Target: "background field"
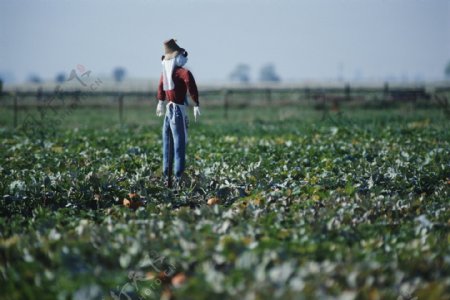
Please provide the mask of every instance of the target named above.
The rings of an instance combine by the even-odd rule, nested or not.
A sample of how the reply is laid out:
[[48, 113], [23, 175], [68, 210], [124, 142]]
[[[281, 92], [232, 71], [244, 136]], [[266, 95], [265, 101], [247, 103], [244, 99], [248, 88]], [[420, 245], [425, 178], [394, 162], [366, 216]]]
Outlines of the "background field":
[[[1, 297], [7, 299], [129, 299], [167, 299], [171, 297], [178, 299], [315, 299], [450, 299], [450, 281], [449, 230], [450, 138], [449, 123], [442, 109], [400, 105], [390, 109], [341, 108], [340, 112], [314, 109], [312, 105], [293, 104], [277, 106], [230, 107], [226, 119], [222, 107], [204, 106], [200, 120], [196, 124], [191, 117], [185, 187], [178, 194], [163, 187], [161, 177], [161, 120], [154, 115], [155, 103], [149, 102], [124, 108], [122, 125], [116, 107], [91, 108], [80, 106], [68, 112], [67, 108], [36, 110], [33, 106], [19, 111], [16, 130], [12, 128], [13, 120], [12, 107], [1, 107], [0, 190], [2, 196], [0, 225]], [[135, 210], [123, 206], [123, 200], [132, 192], [145, 204]], [[211, 206], [206, 204], [212, 197], [221, 204]]]

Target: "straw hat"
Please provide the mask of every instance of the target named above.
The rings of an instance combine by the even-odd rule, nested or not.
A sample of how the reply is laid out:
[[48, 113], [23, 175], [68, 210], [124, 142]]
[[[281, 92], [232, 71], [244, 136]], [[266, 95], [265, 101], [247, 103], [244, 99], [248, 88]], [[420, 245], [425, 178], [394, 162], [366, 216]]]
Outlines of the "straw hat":
[[181, 53], [185, 56], [187, 56], [187, 53], [184, 48], [179, 47], [174, 39], [169, 39], [171, 40], [164, 41], [164, 51], [165, 53], [162, 59], [169, 60], [176, 57], [179, 53]]

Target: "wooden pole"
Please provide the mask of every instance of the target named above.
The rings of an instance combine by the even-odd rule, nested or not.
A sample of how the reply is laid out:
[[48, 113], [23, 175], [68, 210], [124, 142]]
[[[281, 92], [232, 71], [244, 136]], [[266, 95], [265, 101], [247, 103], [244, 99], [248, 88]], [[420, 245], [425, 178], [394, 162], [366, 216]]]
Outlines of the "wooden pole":
[[43, 88], [40, 86], [37, 90], [36, 95], [36, 99], [39, 104], [42, 101], [43, 97]]
[[119, 116], [120, 124], [123, 124], [123, 94], [119, 94], [118, 100], [119, 104]]
[[385, 82], [384, 84], [383, 95], [385, 102], [388, 99], [389, 95], [389, 86], [388, 82]]
[[229, 101], [228, 103], [229, 91], [226, 89], [224, 89], [223, 92], [224, 111], [224, 116], [227, 120], [228, 117], [228, 115]]
[[268, 104], [271, 104], [272, 96], [271, 89], [267, 88], [269, 89], [266, 89], [266, 98], [268, 102]]
[[[311, 94], [310, 89], [309, 87], [305, 87], [304, 90], [304, 95], [305, 101], [306, 103], [310, 103]], [[301, 95], [299, 95], [299, 100], [301, 99]]]
[[345, 87], [345, 97], [347, 101], [350, 101], [351, 99], [351, 90], [350, 85], [348, 82]]
[[14, 128], [16, 128], [18, 124], [18, 97], [17, 93], [15, 93], [14, 98], [14, 106], [13, 104], [14, 112], [14, 117], [13, 122]]

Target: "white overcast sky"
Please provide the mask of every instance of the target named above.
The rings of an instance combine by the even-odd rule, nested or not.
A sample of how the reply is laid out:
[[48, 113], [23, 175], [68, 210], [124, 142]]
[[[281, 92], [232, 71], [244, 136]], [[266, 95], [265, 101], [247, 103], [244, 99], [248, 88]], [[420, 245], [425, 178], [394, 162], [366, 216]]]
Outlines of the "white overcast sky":
[[16, 81], [24, 81], [33, 73], [47, 79], [53, 79], [58, 71], [67, 73], [78, 64], [83, 64], [95, 74], [109, 75], [116, 66], [126, 67], [128, 77], [150, 79], [158, 78], [161, 70], [162, 41], [174, 37], [189, 53], [188, 66], [198, 81], [204, 83], [227, 81], [230, 74], [238, 63], [248, 64], [251, 68], [252, 81], [257, 81], [260, 67], [272, 62], [283, 81], [325, 80], [334, 79], [341, 75], [348, 81], [360, 76], [367, 79], [403, 78], [409, 80], [442, 80], [444, 67], [450, 60], [450, 0], [274, 0], [270, 1], [230, 0], [186, 0], [182, 1], [142, 0], [137, 1], [123, 0], [0, 0], [0, 75], [14, 76]]

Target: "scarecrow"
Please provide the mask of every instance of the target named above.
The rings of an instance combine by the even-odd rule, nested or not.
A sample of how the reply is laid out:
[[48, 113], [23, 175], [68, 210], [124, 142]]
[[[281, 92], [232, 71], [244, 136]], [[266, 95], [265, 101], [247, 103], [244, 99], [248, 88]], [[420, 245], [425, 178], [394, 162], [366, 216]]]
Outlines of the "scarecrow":
[[[187, 137], [188, 118], [186, 113], [187, 99], [187, 92], [189, 91], [190, 96], [194, 103], [194, 116], [195, 122], [200, 114], [198, 90], [193, 76], [191, 72], [183, 67], [187, 62], [187, 58], [188, 54], [186, 50], [178, 46], [174, 38], [164, 42], [164, 49], [165, 53], [162, 57], [162, 73], [159, 83], [157, 96], [158, 102], [156, 112], [158, 117], [164, 116], [163, 128], [162, 132], [163, 144], [163, 174], [166, 186], [172, 188], [172, 172], [174, 168], [176, 186], [180, 185], [181, 178], [185, 168]], [[167, 101], [165, 116], [163, 104], [166, 99]]]

